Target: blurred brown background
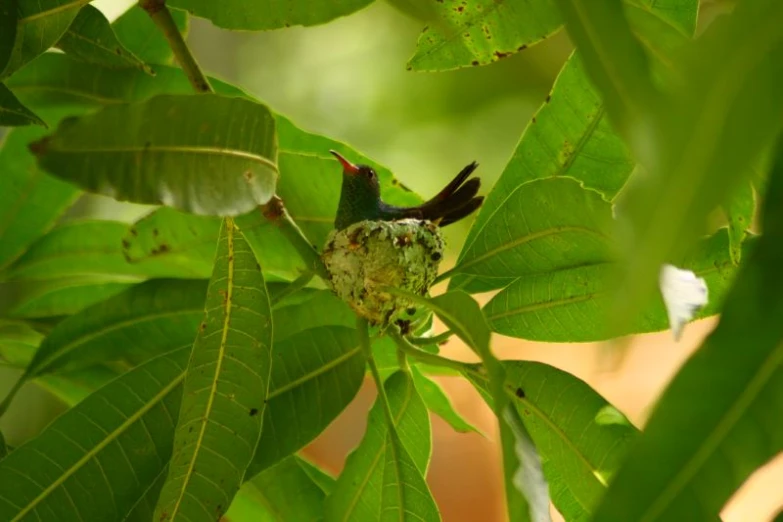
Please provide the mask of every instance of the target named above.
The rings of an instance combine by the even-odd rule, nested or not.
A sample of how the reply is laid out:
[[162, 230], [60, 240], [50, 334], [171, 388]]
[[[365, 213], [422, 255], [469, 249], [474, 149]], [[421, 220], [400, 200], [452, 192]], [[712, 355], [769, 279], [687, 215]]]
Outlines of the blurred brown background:
[[[544, 99], [571, 47], [564, 33], [493, 65], [440, 73], [410, 73], [405, 68], [424, 23], [405, 14], [385, 0], [379, 0], [365, 10], [323, 26], [258, 33], [224, 32], [199, 19], [192, 23], [189, 39], [200, 62], [212, 74], [240, 85], [305, 129], [347, 142], [392, 169], [402, 181], [425, 196], [434, 193], [463, 166], [473, 160], [479, 161], [484, 193], [489, 190], [510, 157], [527, 122]], [[493, 345], [500, 358], [539, 360], [557, 366], [587, 381], [641, 428], [655, 400], [674, 373], [715, 323], [712, 319], [689, 325], [682, 340], [675, 344], [669, 332], [633, 338], [622, 353], [605, 344], [540, 344], [495, 336]], [[428, 479], [446, 522], [503, 521], [504, 515], [499, 454], [492, 415], [468, 383], [456, 378], [439, 378], [458, 410], [490, 437], [457, 433], [438, 418], [433, 418], [433, 456]], [[750, 478], [724, 511], [724, 522], [763, 522], [771, 520], [783, 503], [783, 458], [778, 459]], [[332, 473], [340, 471], [345, 456], [362, 438], [366, 413], [376, 395], [368, 383], [355, 402], [306, 452]], [[0, 425], [13, 445], [38, 432], [62, 408], [43, 392], [30, 385]], [[139, 210], [92, 197], [80, 210], [113, 219], [133, 219]], [[724, 0], [703, 1], [700, 19], [702, 27], [731, 3]], [[447, 228], [452, 263], [469, 223]], [[99, 0], [94, 3], [113, 19], [130, 4], [129, 0]], [[443, 347], [444, 355], [472, 361], [472, 354], [456, 340]], [[15, 378], [10, 372], [2, 371], [0, 389]], [[394, 0], [401, 5], [412, 0]]]

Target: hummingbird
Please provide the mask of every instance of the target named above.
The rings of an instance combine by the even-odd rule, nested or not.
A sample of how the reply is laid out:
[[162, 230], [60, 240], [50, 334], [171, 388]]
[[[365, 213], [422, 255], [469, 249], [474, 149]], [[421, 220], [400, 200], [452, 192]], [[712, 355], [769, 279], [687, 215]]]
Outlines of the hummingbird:
[[436, 196], [420, 205], [412, 207], [393, 206], [382, 201], [377, 173], [370, 166], [361, 164], [355, 165], [334, 150], [329, 150], [342, 164], [343, 170], [341, 193], [334, 226], [338, 231], [346, 228], [355, 223], [365, 220], [376, 220], [391, 221], [409, 218], [428, 220], [442, 227], [458, 221], [474, 212], [483, 202], [483, 196], [476, 196], [480, 186], [480, 178], [467, 179], [479, 165], [475, 161], [463, 168], [452, 181], [445, 186]]

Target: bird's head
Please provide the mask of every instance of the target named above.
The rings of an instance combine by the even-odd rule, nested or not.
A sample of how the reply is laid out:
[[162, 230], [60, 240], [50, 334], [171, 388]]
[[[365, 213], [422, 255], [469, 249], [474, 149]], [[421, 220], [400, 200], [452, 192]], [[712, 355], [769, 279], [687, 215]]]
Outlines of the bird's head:
[[347, 192], [355, 197], [370, 196], [377, 199], [380, 199], [380, 187], [377, 173], [371, 166], [360, 164], [356, 165], [352, 163], [336, 151], [330, 149], [330, 153], [336, 157], [343, 167], [343, 192]]

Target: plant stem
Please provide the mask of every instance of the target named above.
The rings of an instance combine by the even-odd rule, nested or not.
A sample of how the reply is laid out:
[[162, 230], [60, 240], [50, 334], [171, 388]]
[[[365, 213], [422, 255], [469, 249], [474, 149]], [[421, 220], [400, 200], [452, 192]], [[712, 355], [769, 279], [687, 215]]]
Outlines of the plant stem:
[[202, 93], [210, 93], [214, 91], [195, 59], [178, 29], [169, 10], [166, 6], [166, 0], [139, 0], [140, 7], [145, 10], [164, 35], [178, 62], [195, 90]]
[[433, 366], [444, 367], [456, 370], [463, 373], [470, 371], [470, 365], [462, 362], [447, 358], [421, 350], [412, 344], [397, 331], [390, 329], [389, 335], [395, 342], [400, 350], [408, 356], [421, 362]]
[[267, 220], [277, 225], [281, 232], [293, 247], [295, 248], [306, 265], [307, 269], [312, 271], [325, 281], [329, 279], [329, 275], [323, 262], [319, 254], [290, 216], [287, 211], [281, 198], [274, 196], [268, 203], [262, 206], [262, 213]]
[[415, 346], [438, 345], [442, 343], [447, 341], [454, 333], [449, 330], [433, 337], [409, 337], [405, 339], [410, 343]]
[[315, 273], [311, 271], [307, 271], [301, 275], [271, 299], [271, 305], [274, 307], [285, 300], [289, 296], [295, 293], [303, 288], [312, 280], [315, 275]]
[[357, 316], [357, 327], [359, 334], [359, 339], [360, 345], [367, 355], [368, 364], [377, 389], [378, 397], [388, 423], [390, 432], [396, 433], [396, 429], [394, 419], [381, 376], [374, 359], [371, 348], [368, 324], [367, 320]]

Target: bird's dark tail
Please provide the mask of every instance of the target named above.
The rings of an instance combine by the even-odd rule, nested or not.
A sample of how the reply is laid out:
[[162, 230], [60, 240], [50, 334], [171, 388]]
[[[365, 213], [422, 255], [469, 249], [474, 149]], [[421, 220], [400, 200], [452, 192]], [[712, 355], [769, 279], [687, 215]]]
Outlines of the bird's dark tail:
[[440, 219], [440, 226], [445, 226], [466, 217], [480, 207], [484, 198], [476, 196], [480, 187], [480, 178], [467, 179], [475, 170], [478, 166], [477, 162], [472, 162], [460, 171], [456, 177], [442, 190], [434, 197], [418, 207], [423, 218], [433, 221]]

